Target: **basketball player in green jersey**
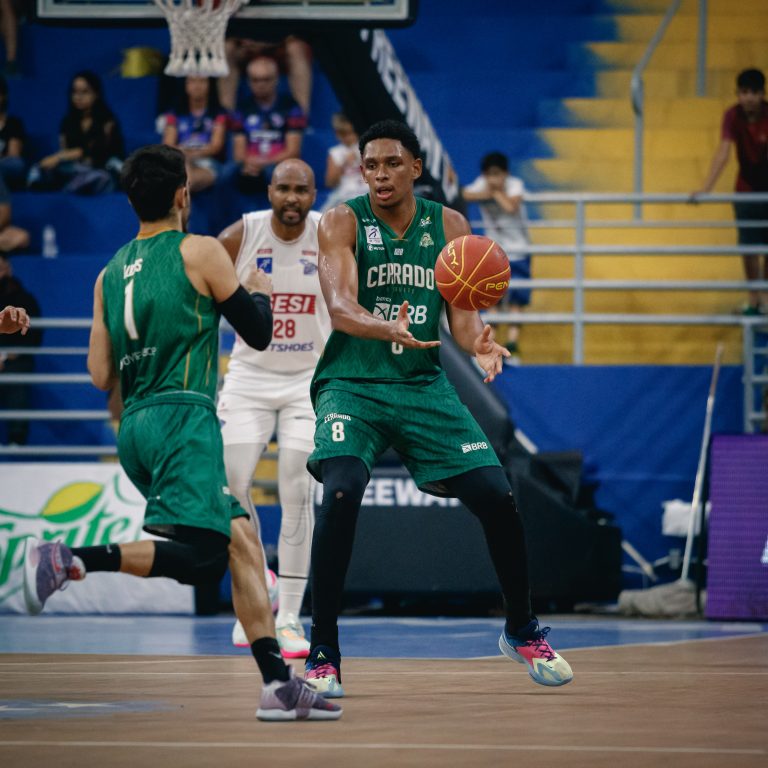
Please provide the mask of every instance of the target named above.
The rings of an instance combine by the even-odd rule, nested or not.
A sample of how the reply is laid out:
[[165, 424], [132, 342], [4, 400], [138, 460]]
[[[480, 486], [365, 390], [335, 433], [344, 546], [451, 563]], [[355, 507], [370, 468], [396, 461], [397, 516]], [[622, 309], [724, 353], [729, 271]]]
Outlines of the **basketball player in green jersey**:
[[125, 405], [118, 440], [118, 453], [122, 467], [147, 500], [144, 529], [164, 539], [71, 549], [62, 544], [28, 541], [24, 570], [25, 601], [31, 613], [39, 613], [52, 592], [95, 571], [118, 571], [141, 577], [167, 576], [187, 585], [221, 580], [229, 561], [235, 607], [265, 682], [257, 715], [262, 720], [337, 719], [342, 711], [321, 698], [286, 666], [279, 651], [264, 575], [261, 544], [246, 514], [226, 487], [222, 441], [214, 404], [217, 377], [219, 320], [222, 313], [248, 345], [264, 350], [272, 338], [271, 279], [255, 267], [240, 286], [229, 255], [217, 239], [184, 234], [190, 206], [184, 155], [175, 148], [155, 144], [136, 151], [124, 164], [121, 180], [141, 224], [136, 238], [119, 250], [96, 280], [88, 366], [94, 385], [104, 390], [119, 384]]
[[310, 652], [304, 677], [328, 698], [343, 696], [337, 621], [359, 508], [376, 459], [389, 446], [394, 447], [421, 490], [435, 495], [456, 497], [480, 520], [505, 600], [506, 622], [498, 644], [505, 655], [526, 665], [535, 683], [559, 687], [573, 679], [569, 664], [552, 649], [531, 610], [524, 532], [509, 483], [485, 435], [461, 401], [441, 368], [437, 349], [441, 309], [446, 308], [451, 332], [458, 344], [477, 360], [489, 383], [501, 370], [506, 350], [493, 341], [490, 326], [483, 326], [478, 313], [445, 305], [434, 283], [435, 259], [447, 241], [471, 232], [467, 221], [460, 213], [414, 195], [414, 183], [422, 171], [421, 149], [414, 133], [404, 123], [385, 121], [373, 125], [360, 137], [361, 170], [370, 192], [325, 212], [319, 225], [319, 274], [334, 328], [311, 383], [316, 416], [315, 449], [307, 464], [311, 472], [325, 486], [313, 536], [311, 581], [313, 618]]

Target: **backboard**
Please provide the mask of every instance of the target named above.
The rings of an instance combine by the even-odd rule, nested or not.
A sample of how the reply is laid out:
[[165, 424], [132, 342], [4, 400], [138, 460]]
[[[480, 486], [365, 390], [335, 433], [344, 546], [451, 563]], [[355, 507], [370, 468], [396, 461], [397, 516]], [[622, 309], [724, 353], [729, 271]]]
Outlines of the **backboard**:
[[[251, 0], [235, 15], [238, 20], [253, 21], [307, 22], [311, 21], [356, 22], [373, 26], [384, 26], [408, 24], [415, 18], [417, 0]], [[151, 0], [36, 0], [37, 18], [43, 21], [96, 22], [162, 20], [162, 14]]]

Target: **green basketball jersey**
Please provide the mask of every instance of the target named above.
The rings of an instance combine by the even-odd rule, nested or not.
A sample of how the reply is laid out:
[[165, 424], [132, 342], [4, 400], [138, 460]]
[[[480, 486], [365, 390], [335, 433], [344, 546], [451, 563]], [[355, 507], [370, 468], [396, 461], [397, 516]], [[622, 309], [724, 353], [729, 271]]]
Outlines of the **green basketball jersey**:
[[127, 406], [154, 395], [173, 393], [196, 393], [189, 398], [198, 401], [203, 394], [213, 403], [217, 382], [218, 340], [219, 316], [212, 298], [199, 294], [186, 276], [180, 245], [186, 234], [176, 231], [167, 231], [145, 239], [136, 239], [123, 246], [109, 262], [103, 280], [104, 320], [111, 338], [114, 364], [119, 376], [123, 400]]
[[[424, 341], [437, 340], [439, 336], [439, 321], [444, 302], [435, 284], [434, 268], [437, 257], [445, 242], [442, 205], [417, 197], [414, 218], [402, 238], [398, 238], [388, 225], [374, 216], [368, 194], [346, 201], [357, 218], [356, 256], [358, 271], [358, 303], [378, 318], [388, 321], [395, 318], [400, 306], [406, 299], [409, 303], [409, 330], [415, 338]], [[385, 341], [359, 338], [334, 330], [331, 334], [315, 372], [312, 389], [314, 397], [322, 382], [330, 380], [416, 381], [434, 379], [441, 371], [438, 347], [422, 350], [404, 349], [399, 345]]]

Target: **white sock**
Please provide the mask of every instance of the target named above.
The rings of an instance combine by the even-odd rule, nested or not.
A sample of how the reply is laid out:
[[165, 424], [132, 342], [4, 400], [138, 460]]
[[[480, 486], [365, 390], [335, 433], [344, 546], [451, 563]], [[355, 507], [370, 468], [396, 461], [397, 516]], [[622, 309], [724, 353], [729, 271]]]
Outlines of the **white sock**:
[[310, 564], [311, 544], [314, 519], [312, 494], [314, 481], [306, 469], [307, 452], [285, 448], [279, 450], [278, 484], [282, 515], [278, 548], [280, 604], [275, 624], [279, 626], [288, 621], [288, 615], [299, 616], [307, 583]]

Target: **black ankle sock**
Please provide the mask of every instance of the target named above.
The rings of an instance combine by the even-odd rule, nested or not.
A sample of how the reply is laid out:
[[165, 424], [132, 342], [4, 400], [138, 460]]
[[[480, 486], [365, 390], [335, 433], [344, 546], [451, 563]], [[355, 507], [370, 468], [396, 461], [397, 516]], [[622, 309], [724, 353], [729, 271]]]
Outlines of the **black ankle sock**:
[[264, 637], [254, 641], [251, 645], [251, 650], [254, 657], [263, 677], [264, 683], [267, 684], [275, 680], [286, 681], [289, 679], [289, 669], [283, 660], [277, 640], [271, 637]]
[[83, 562], [87, 572], [94, 571], [101, 571], [116, 572], [120, 570], [121, 562], [121, 552], [118, 544], [109, 544], [102, 546], [97, 546], [74, 548], [71, 549], [72, 554], [80, 558]]
[[311, 628], [311, 648], [313, 649], [322, 645], [330, 648], [340, 655], [338, 636], [338, 628], [335, 624], [332, 628], [320, 628], [313, 624]]
[[[529, 626], [531, 622], [535, 620], [535, 618], [531, 617], [520, 623], [509, 618], [508, 617], [505, 623], [505, 631], [508, 635], [522, 639], [532, 639], [528, 637], [523, 637], [524, 633], [526, 635], [531, 634]], [[522, 632], [527, 629], [529, 629], [527, 633]]]

